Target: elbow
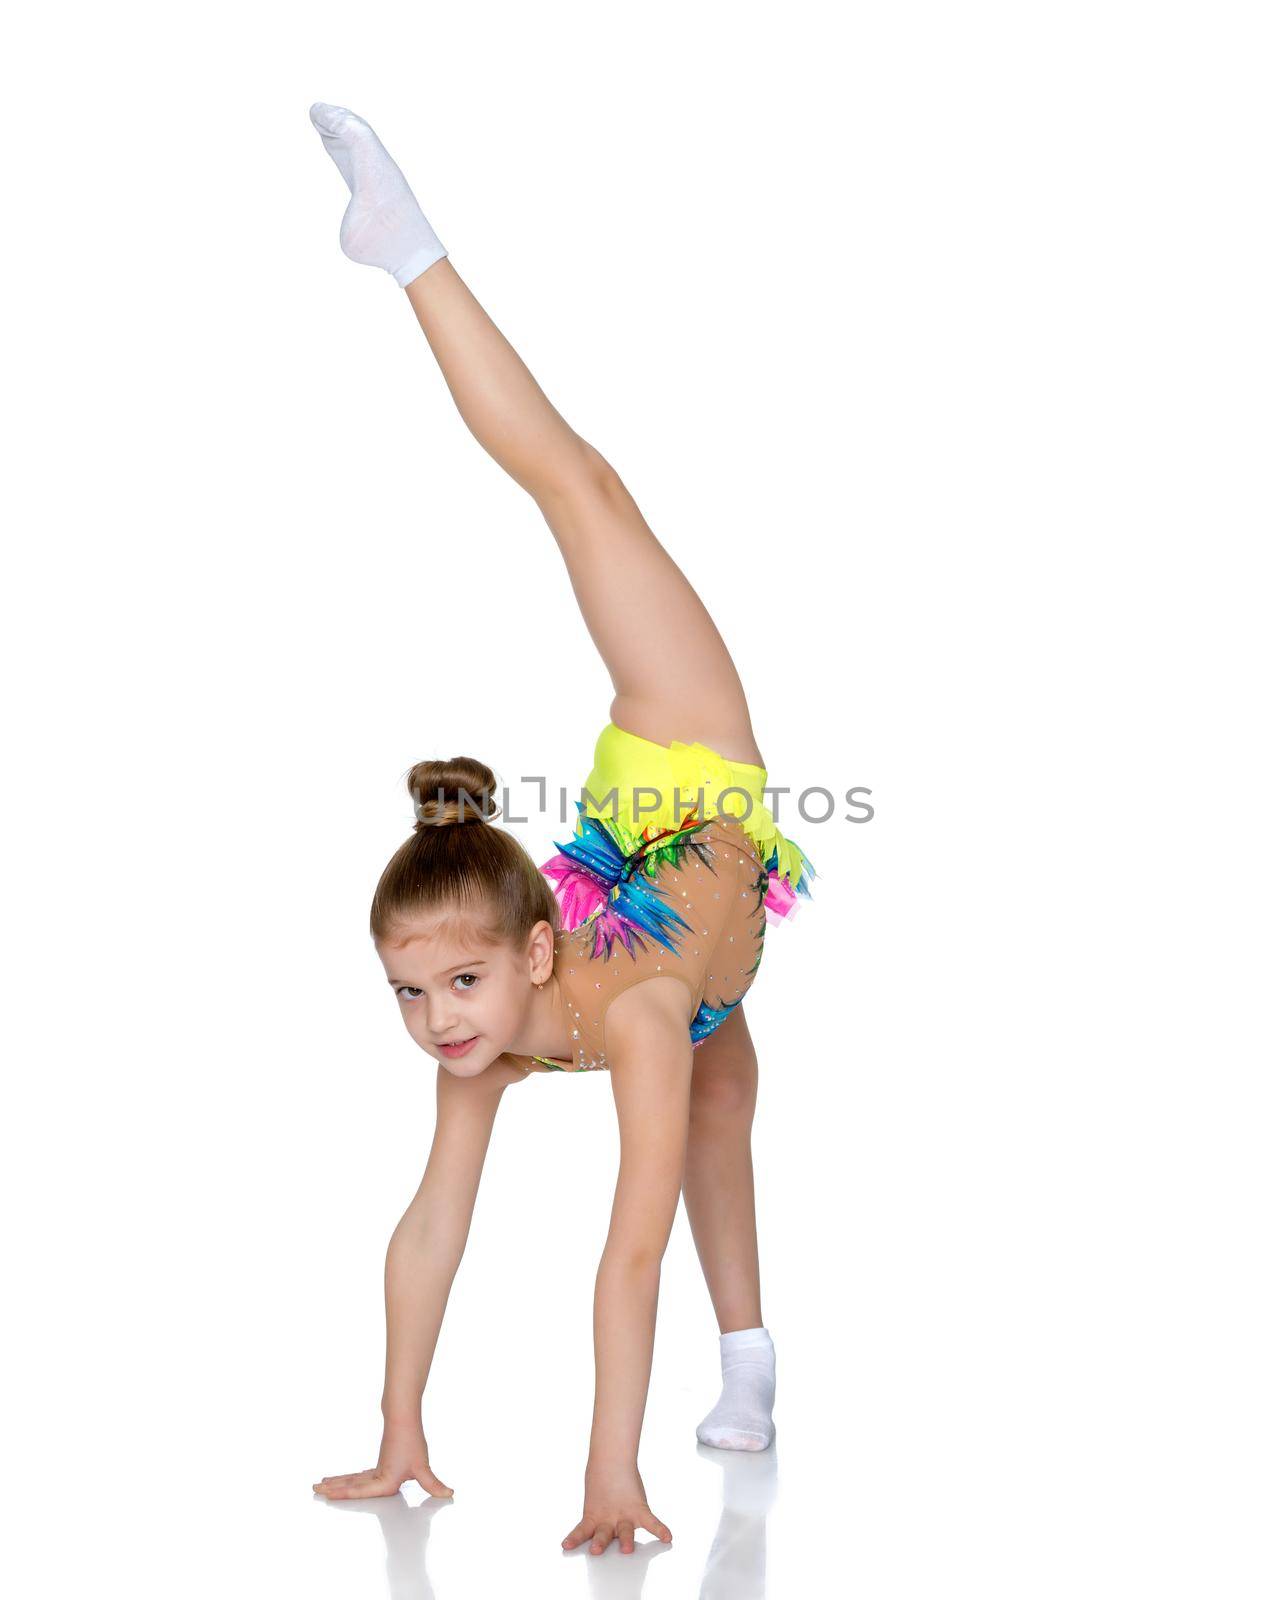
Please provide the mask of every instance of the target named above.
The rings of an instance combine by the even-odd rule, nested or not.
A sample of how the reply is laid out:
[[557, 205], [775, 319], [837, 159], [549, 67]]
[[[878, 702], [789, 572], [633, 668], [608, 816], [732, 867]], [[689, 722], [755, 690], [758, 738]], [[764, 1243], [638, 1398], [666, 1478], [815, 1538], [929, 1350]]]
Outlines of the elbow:
[[455, 1271], [462, 1257], [466, 1236], [465, 1228], [452, 1225], [447, 1217], [433, 1219], [410, 1206], [391, 1235], [386, 1252], [386, 1270], [391, 1273], [403, 1271], [413, 1275], [429, 1267], [436, 1270]]
[[601, 1274], [625, 1280], [643, 1280], [658, 1276], [665, 1251], [666, 1240], [658, 1241], [643, 1241], [611, 1242], [606, 1245], [600, 1267]]

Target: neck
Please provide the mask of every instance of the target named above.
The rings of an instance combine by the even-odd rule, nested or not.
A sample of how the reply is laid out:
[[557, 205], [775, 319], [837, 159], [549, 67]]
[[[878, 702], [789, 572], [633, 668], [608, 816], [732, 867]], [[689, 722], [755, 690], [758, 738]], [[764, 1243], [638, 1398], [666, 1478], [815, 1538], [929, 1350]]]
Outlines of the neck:
[[564, 997], [558, 977], [554, 970], [542, 989], [533, 988], [525, 1022], [518, 1037], [508, 1048], [514, 1054], [546, 1057], [561, 1060], [571, 1060], [571, 1042]]

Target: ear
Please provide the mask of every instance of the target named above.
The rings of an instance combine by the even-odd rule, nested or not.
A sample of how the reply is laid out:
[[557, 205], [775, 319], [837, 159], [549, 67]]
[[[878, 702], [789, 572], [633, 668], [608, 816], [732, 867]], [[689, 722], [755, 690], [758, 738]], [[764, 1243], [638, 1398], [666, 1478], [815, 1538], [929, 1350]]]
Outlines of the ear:
[[544, 920], [535, 924], [528, 937], [527, 951], [531, 981], [536, 984], [542, 984], [552, 976], [555, 950], [554, 930], [549, 922]]

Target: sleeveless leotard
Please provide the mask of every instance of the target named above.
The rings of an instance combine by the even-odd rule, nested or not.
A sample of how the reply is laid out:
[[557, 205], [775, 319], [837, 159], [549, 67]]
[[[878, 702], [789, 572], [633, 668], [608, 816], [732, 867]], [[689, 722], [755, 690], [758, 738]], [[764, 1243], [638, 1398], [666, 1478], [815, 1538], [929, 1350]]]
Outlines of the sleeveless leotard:
[[554, 970], [568, 1013], [572, 1059], [514, 1056], [516, 1063], [531, 1070], [579, 1071], [607, 1068], [603, 1027], [609, 1006], [623, 991], [653, 976], [677, 976], [690, 990], [689, 1030], [696, 1047], [740, 1005], [761, 963], [766, 922], [786, 919], [815, 874], [802, 850], [779, 831], [764, 801], [765, 768], [726, 761], [704, 745], [661, 745], [609, 725], [600, 736], [574, 836], [542, 869], [554, 884], [564, 926], [556, 935]]

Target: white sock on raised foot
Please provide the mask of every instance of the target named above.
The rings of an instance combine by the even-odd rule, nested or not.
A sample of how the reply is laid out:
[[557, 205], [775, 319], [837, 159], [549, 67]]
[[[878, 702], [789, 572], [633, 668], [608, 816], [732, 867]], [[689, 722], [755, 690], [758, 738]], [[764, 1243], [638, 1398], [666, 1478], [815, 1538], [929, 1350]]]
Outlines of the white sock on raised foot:
[[340, 228], [340, 247], [350, 259], [387, 270], [402, 288], [448, 253], [422, 212], [404, 176], [368, 123], [346, 108], [318, 102], [310, 107], [311, 120], [352, 194]]
[[754, 1451], [766, 1450], [772, 1444], [775, 1434], [772, 1412], [775, 1395], [775, 1350], [767, 1329], [761, 1327], [722, 1334], [720, 1338], [723, 1387], [719, 1402], [697, 1427], [697, 1438], [704, 1444], [721, 1448]]

